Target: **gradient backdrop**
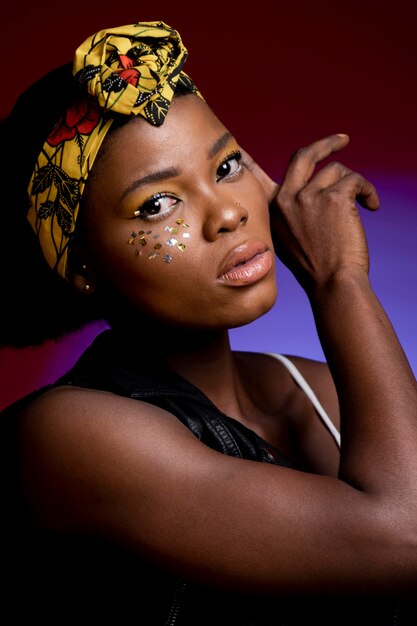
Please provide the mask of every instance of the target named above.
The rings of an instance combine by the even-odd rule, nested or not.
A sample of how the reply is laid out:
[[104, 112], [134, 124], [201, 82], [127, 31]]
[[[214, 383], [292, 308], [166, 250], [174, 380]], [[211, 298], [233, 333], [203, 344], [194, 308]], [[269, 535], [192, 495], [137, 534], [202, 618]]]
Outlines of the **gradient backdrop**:
[[[190, 55], [186, 67], [219, 117], [271, 176], [279, 180], [293, 151], [309, 142], [334, 132], [347, 132], [352, 142], [337, 158], [367, 176], [378, 187], [382, 208], [377, 214], [362, 212], [371, 252], [371, 278], [376, 292], [388, 312], [412, 366], [417, 374], [417, 343], [415, 337], [417, 305], [417, 4], [400, 0], [392, 4], [364, 0], [357, 2], [310, 0], [283, 2], [260, 0], [245, 9], [240, 2], [170, 2], [159, 0], [151, 10], [151, 3], [102, 1], [75, 3], [48, 0], [20, 1], [1, 8], [2, 89], [0, 115], [6, 115], [19, 93], [42, 74], [72, 58], [74, 49], [88, 36], [98, 30], [141, 20], [162, 20], [179, 30]], [[251, 325], [231, 332], [233, 348], [257, 351], [275, 351], [323, 359], [307, 298], [288, 271], [278, 264], [279, 297], [275, 309]], [[6, 348], [0, 350], [0, 408], [64, 372], [104, 326], [94, 325], [58, 343], [22, 350]], [[27, 302], [28, 310], [37, 303]]]

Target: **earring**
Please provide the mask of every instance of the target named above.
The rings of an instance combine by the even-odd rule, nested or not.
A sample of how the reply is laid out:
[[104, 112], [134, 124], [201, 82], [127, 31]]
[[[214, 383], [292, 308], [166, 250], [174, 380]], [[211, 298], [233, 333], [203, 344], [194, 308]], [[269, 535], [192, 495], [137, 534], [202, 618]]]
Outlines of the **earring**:
[[86, 292], [90, 291], [91, 287], [90, 284], [86, 283], [83, 288], [84, 292]]

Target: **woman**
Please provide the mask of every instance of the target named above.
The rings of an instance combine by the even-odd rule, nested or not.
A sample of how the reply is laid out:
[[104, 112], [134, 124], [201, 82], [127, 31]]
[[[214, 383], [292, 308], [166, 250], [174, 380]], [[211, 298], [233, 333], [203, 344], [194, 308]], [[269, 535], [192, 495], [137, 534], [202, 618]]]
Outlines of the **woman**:
[[[19, 157], [20, 194], [24, 192], [30, 236], [17, 257], [30, 252], [31, 263], [19, 261], [25, 277], [24, 299], [35, 283], [36, 306], [28, 325], [34, 341], [72, 329], [88, 319], [103, 317], [110, 324], [64, 378], [10, 407], [3, 415], [5, 474], [9, 509], [4, 535], [10, 552], [6, 598], [18, 617], [40, 617], [44, 623], [114, 621], [118, 623], [272, 625], [319, 623], [411, 624], [416, 617], [411, 600], [417, 574], [417, 384], [400, 344], [369, 283], [366, 241], [355, 201], [371, 210], [378, 209], [378, 196], [370, 182], [335, 161], [316, 171], [316, 165], [348, 144], [348, 136], [339, 133], [316, 141], [292, 157], [281, 185], [271, 182], [217, 118], [182, 68], [187, 54], [178, 33], [163, 23], [140, 23], [97, 33], [77, 48], [73, 66], [52, 72], [22, 97], [4, 126], [10, 152]], [[275, 253], [290, 268], [309, 297], [327, 364], [294, 357], [230, 351], [228, 329], [249, 323], [270, 310], [276, 300]], [[19, 195], [15, 185], [9, 198], [15, 205]]]

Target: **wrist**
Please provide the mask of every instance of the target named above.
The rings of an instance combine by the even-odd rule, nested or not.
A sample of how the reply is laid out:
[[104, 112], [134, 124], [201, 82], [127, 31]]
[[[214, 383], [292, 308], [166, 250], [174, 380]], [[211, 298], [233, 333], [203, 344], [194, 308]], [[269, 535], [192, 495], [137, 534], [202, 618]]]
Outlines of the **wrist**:
[[359, 265], [357, 266], [342, 267], [332, 273], [321, 280], [314, 283], [309, 291], [308, 296], [312, 306], [319, 304], [333, 296], [346, 294], [347, 298], [353, 292], [359, 290], [364, 291], [371, 290], [368, 271]]

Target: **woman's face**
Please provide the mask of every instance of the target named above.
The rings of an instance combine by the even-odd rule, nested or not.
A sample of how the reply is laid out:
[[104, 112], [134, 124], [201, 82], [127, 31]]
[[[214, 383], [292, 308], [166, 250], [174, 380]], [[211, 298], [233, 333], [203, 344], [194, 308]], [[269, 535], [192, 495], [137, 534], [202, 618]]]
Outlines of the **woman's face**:
[[264, 191], [257, 179], [245, 166], [236, 141], [202, 100], [193, 95], [174, 98], [164, 124], [156, 128], [141, 118], [136, 118], [113, 133], [89, 186], [88, 209], [85, 220], [89, 234], [87, 256], [89, 264], [98, 277], [98, 290], [105, 285], [129, 307], [164, 323], [198, 329], [230, 328], [250, 322], [269, 310], [276, 300], [275, 259], [269, 225], [268, 202]]

